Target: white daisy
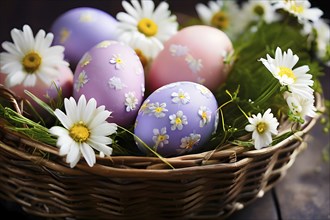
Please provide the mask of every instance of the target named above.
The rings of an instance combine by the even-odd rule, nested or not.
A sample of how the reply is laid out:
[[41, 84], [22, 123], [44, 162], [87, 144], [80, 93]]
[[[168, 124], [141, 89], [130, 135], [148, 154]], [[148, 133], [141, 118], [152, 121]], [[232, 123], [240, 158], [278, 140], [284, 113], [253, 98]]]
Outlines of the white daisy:
[[212, 113], [209, 108], [208, 108], [205, 106], [200, 106], [199, 111], [198, 109], [198, 114], [201, 118], [200, 123], [200, 127], [203, 127], [211, 121], [211, 117]]
[[271, 23], [275, 21], [279, 20], [280, 17], [273, 6], [270, 1], [254, 0], [251, 0], [244, 2], [242, 6], [242, 14], [243, 12], [246, 19], [250, 19], [252, 21], [258, 21], [261, 19], [265, 21], [267, 23]]
[[8, 87], [12, 87], [16, 85], [22, 84], [26, 87], [34, 87], [39, 79], [50, 86], [52, 82], [59, 74], [58, 66], [69, 65], [64, 59], [64, 46], [51, 46], [54, 36], [51, 32], [46, 35], [45, 30], [40, 30], [34, 38], [30, 25], [23, 25], [23, 31], [14, 28], [11, 32], [13, 43], [9, 42], [3, 42], [2, 45], [3, 49], [7, 51], [0, 53], [0, 60], [1, 72], [7, 75], [5, 82]]
[[128, 112], [132, 111], [136, 109], [136, 105], [138, 104], [138, 100], [135, 96], [134, 92], [129, 92], [125, 94], [125, 101], [126, 111]]
[[120, 70], [121, 69], [122, 69], [124, 64], [124, 60], [122, 59], [120, 54], [114, 54], [112, 58], [111, 58], [109, 62], [110, 64], [114, 64], [116, 69]]
[[171, 15], [168, 3], [162, 1], [155, 9], [155, 5], [153, 1], [146, 0], [142, 0], [141, 4], [136, 0], [131, 0], [131, 5], [127, 1], [123, 1], [122, 5], [126, 12], [119, 12], [116, 16], [119, 23], [117, 27], [118, 33], [118, 37], [119, 41], [126, 43], [131, 46], [139, 42], [145, 46], [138, 48], [145, 54], [151, 54], [152, 59], [157, 55], [159, 51], [163, 49], [163, 43], [176, 33], [178, 29], [178, 23], [175, 15]]
[[198, 16], [204, 24], [215, 27], [227, 33], [230, 38], [233, 39], [242, 31], [246, 24], [246, 18], [242, 18], [241, 14], [242, 14], [236, 1], [219, 0], [215, 1], [209, 1], [207, 6], [201, 3], [196, 4], [195, 8]]
[[125, 87], [128, 87], [121, 81], [122, 80], [118, 77], [113, 76], [113, 77], [109, 79], [108, 83], [109, 87], [114, 89], [117, 90], [121, 90]]
[[177, 130], [175, 129], [181, 130], [183, 129], [183, 125], [187, 125], [188, 123], [187, 118], [183, 113], [181, 110], [179, 111], [175, 114], [173, 114], [169, 116], [170, 121], [171, 125], [172, 123], [171, 130]]
[[157, 102], [155, 103], [150, 104], [149, 108], [152, 113], [158, 118], [166, 117], [165, 116], [165, 112], [169, 111], [168, 110], [167, 108], [166, 110], [166, 104], [165, 102], [160, 104]]
[[153, 132], [154, 136], [152, 138], [155, 144], [156, 149], [158, 147], [163, 147], [164, 145], [169, 143], [168, 138], [169, 140], [169, 135], [167, 134], [166, 127], [163, 127], [159, 132], [159, 129], [153, 129]]
[[84, 71], [80, 72], [78, 77], [77, 78], [77, 79], [74, 83], [74, 88], [78, 93], [79, 91], [89, 80], [85, 71], [83, 70]]
[[309, 67], [306, 65], [293, 69], [293, 68], [297, 63], [299, 59], [298, 55], [293, 55], [292, 49], [288, 49], [288, 50], [282, 54], [282, 51], [278, 46], [275, 52], [275, 59], [271, 58], [267, 53], [267, 60], [262, 58], [260, 60], [273, 75], [279, 81], [282, 86], [287, 86], [292, 93], [297, 94], [308, 99], [313, 99], [313, 89], [309, 86], [313, 85], [312, 75], [307, 73], [309, 71]]
[[262, 116], [260, 112], [256, 115], [252, 115], [252, 117], [249, 117], [248, 120], [250, 124], [246, 125], [245, 130], [249, 132], [253, 132], [252, 134], [252, 138], [254, 142], [254, 145], [256, 149], [260, 149], [267, 146], [272, 143], [272, 135], [276, 135], [278, 133], [277, 128], [279, 124], [277, 120], [273, 115], [271, 112], [271, 109], [267, 109], [265, 113]]
[[329, 66], [330, 66], [330, 28], [329, 23], [325, 22], [327, 21], [323, 19], [321, 19], [315, 23], [314, 27], [316, 31], [316, 38], [317, 56], [322, 60]]
[[314, 105], [314, 98], [312, 99], [304, 99], [303, 97], [287, 92], [286, 91], [285, 98], [286, 96], [286, 101], [291, 111], [294, 115], [298, 116], [303, 119], [307, 116], [311, 117], [315, 117], [316, 115], [316, 108]]
[[173, 92], [171, 95], [173, 104], [174, 103], [179, 103], [186, 104], [190, 102], [190, 98], [189, 94], [181, 89], [180, 88], [178, 92]]
[[54, 113], [64, 127], [58, 126], [54, 126], [48, 130], [50, 133], [58, 137], [57, 141], [57, 145], [60, 149], [59, 154], [63, 156], [66, 155], [66, 162], [69, 163], [72, 169], [79, 161], [82, 154], [89, 166], [93, 166], [96, 161], [94, 149], [106, 155], [112, 155], [112, 148], [108, 146], [113, 141], [108, 136], [116, 132], [117, 128], [117, 125], [113, 123], [109, 123], [105, 120], [110, 116], [111, 112], [107, 111], [103, 105], [98, 107], [95, 99], [93, 98], [86, 103], [86, 99], [84, 95], [79, 98], [78, 103], [71, 97], [70, 99], [65, 98], [64, 103], [66, 114], [57, 108]]
[[299, 22], [303, 24], [310, 21], [312, 22], [316, 22], [323, 15], [323, 11], [318, 8], [311, 8], [311, 3], [307, 0], [280, 0], [276, 2], [274, 6], [275, 9], [282, 9], [297, 17]]

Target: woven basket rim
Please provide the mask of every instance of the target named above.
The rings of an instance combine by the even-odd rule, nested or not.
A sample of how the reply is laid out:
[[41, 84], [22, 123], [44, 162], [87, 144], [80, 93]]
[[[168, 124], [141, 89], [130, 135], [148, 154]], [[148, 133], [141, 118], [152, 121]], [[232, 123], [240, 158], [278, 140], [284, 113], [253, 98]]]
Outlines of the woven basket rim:
[[[211, 150], [200, 153], [164, 158], [168, 163], [176, 165], [174, 170], [167, 165], [158, 157], [142, 156], [117, 156], [113, 155], [108, 158], [101, 158], [97, 155], [97, 161], [93, 167], [89, 167], [87, 163], [80, 161], [73, 170], [70, 166], [61, 160], [55, 161], [51, 161], [35, 155], [30, 154], [21, 149], [14, 148], [6, 144], [0, 140], [0, 147], [11, 153], [28, 160], [35, 160], [41, 165], [63, 172], [76, 175], [84, 175], [87, 173], [104, 176], [110, 175], [121, 177], [146, 177], [153, 174], [157, 178], [163, 178], [167, 176], [187, 174], [191, 172], [202, 172], [206, 170], [218, 169], [222, 167], [225, 169], [235, 169], [249, 162], [249, 158], [244, 157], [255, 156], [260, 156], [270, 154], [293, 140], [300, 139], [304, 134], [308, 133], [318, 120], [320, 114], [313, 118], [310, 118], [306, 121], [301, 130], [281, 141], [275, 145], [260, 149], [246, 150], [246, 148], [241, 146], [232, 146], [229, 148], [216, 151]], [[0, 130], [12, 138], [18, 140], [21, 144], [32, 146], [40, 150], [60, 157], [58, 148], [54, 146], [43, 143], [33, 140], [28, 137], [7, 128], [4, 123], [0, 123]], [[127, 167], [124, 166], [130, 162], [137, 163], [145, 163], [156, 164], [146, 169]], [[208, 162], [213, 160], [217, 161], [218, 157], [224, 157], [222, 156], [235, 157], [239, 156], [242, 158], [228, 163], [216, 162]], [[323, 111], [324, 107], [323, 98], [318, 92], [315, 96], [318, 110]], [[5, 89], [5, 96], [18, 104], [18, 100], [10, 90]], [[104, 165], [97, 162], [111, 160], [114, 165], [123, 165], [121, 166]], [[208, 160], [204, 160], [209, 154], [213, 154]], [[0, 122], [5, 119], [0, 118]], [[16, 110], [20, 108], [16, 107]]]

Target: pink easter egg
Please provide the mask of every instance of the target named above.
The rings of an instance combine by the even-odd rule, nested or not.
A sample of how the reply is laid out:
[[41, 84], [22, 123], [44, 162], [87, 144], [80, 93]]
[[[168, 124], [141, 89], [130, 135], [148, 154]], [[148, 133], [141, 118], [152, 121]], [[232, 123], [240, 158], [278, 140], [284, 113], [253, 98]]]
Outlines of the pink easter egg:
[[226, 80], [230, 67], [224, 62], [224, 58], [233, 51], [232, 42], [226, 34], [220, 30], [213, 27], [202, 25], [196, 25], [181, 29], [178, 33], [165, 42], [164, 48], [157, 56], [154, 60], [151, 66], [150, 71], [147, 76], [146, 83], [147, 88], [152, 92], [158, 88], [169, 83], [181, 81], [190, 81], [202, 84], [213, 91]]
[[[31, 87], [28, 87], [21, 84], [8, 88], [14, 92], [16, 96], [22, 98], [26, 99], [31, 102], [31, 104], [36, 108], [41, 107], [25, 93], [25, 89], [43, 101], [49, 104], [49, 100], [58, 98], [58, 89], [62, 89], [62, 97], [69, 97], [72, 95], [73, 81], [73, 74], [70, 68], [66, 66], [58, 66], [58, 75], [50, 85], [47, 84], [38, 78], [35, 85]], [[6, 86], [5, 81], [8, 74], [0, 73], [0, 83]]]

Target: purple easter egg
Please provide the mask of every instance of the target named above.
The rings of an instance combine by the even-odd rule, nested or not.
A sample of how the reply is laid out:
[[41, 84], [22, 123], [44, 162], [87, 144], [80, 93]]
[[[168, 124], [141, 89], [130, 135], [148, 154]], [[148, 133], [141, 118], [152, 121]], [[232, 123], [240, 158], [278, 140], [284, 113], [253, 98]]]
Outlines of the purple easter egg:
[[144, 71], [140, 59], [132, 48], [122, 43], [115, 41], [103, 41], [93, 47], [83, 55], [76, 68], [74, 74], [74, 86], [73, 97], [78, 100], [83, 93], [87, 99], [94, 98], [96, 99], [98, 105], [105, 105], [106, 109], [112, 112], [111, 116], [108, 120], [124, 127], [127, 127], [134, 124], [135, 119], [143, 99], [145, 87]]
[[[144, 144], [157, 151], [161, 156], [168, 157], [186, 154], [198, 151], [209, 139], [216, 130], [218, 123], [218, 104], [212, 92], [206, 87], [197, 83], [184, 81], [167, 84], [156, 90], [147, 97], [141, 106], [138, 115], [136, 119], [134, 132], [137, 144], [140, 150], [144, 152], [148, 151]], [[143, 141], [142, 143], [139, 139]]]
[[81, 7], [72, 9], [59, 16], [53, 23], [51, 27], [51, 31], [54, 35], [53, 45], [63, 45], [65, 48], [65, 57], [71, 64], [75, 66], [79, 61], [85, 52], [98, 43], [105, 40], [116, 40], [116, 27], [117, 23], [116, 19], [109, 14], [101, 10], [95, 8], [85, 7]]

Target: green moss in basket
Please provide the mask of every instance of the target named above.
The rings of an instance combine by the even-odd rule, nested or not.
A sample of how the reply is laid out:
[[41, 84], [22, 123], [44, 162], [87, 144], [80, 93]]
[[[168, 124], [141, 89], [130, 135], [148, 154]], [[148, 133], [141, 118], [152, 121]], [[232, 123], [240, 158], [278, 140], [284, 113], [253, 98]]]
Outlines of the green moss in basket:
[[23, 134], [29, 137], [34, 140], [40, 141], [40, 142], [52, 145], [56, 145], [56, 139], [50, 135], [47, 128], [36, 122], [16, 112], [12, 109], [8, 107], [4, 107], [4, 106], [0, 104], [0, 116], [5, 119], [6, 119], [8, 123], [7, 127], [12, 130]]

